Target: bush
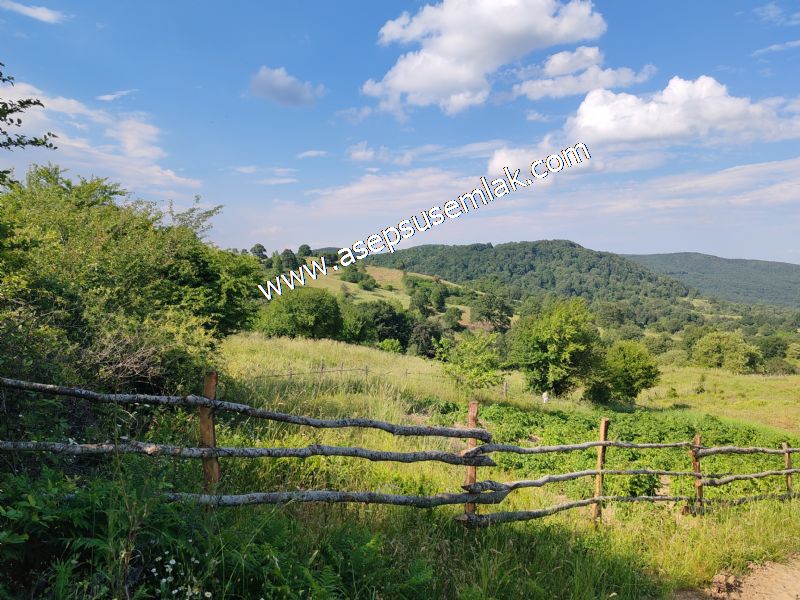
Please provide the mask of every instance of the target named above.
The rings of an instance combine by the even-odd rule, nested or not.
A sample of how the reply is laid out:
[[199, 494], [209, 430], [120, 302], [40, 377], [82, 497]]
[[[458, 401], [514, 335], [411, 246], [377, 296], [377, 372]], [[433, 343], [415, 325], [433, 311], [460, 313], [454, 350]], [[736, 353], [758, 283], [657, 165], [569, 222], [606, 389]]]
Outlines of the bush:
[[404, 350], [402, 345], [400, 341], [396, 339], [391, 338], [380, 341], [377, 345], [378, 348], [384, 351], [393, 353], [397, 353], [402, 354]]
[[754, 372], [761, 360], [760, 351], [756, 347], [745, 342], [741, 334], [730, 332], [713, 332], [699, 339], [692, 350], [692, 360], [699, 366], [714, 368], [723, 368], [736, 373]]
[[610, 388], [612, 397], [617, 400], [628, 401], [633, 401], [641, 391], [655, 386], [659, 379], [660, 373], [654, 359], [645, 346], [639, 342], [629, 341], [618, 341], [607, 350], [605, 362], [605, 378]]
[[781, 358], [773, 357], [766, 360], [763, 367], [763, 372], [768, 375], [789, 375], [797, 373], [797, 369], [794, 365]]
[[270, 336], [306, 337], [315, 338], [337, 338], [341, 334], [343, 324], [340, 308], [335, 297], [324, 289], [302, 287], [271, 300], [263, 310], [255, 327]]

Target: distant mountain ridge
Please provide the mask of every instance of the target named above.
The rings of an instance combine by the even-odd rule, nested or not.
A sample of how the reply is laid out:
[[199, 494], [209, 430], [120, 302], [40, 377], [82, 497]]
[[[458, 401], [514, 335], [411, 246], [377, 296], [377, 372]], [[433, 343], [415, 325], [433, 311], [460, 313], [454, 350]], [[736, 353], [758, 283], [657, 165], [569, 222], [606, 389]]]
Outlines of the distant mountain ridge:
[[639, 255], [623, 255], [627, 258], [640, 264], [657, 273], [677, 279], [707, 295], [734, 302], [749, 304], [768, 304], [798, 308], [800, 304], [800, 265], [789, 263], [743, 259], [729, 259], [700, 253], [687, 252], [681, 253]]
[[671, 302], [688, 296], [693, 292], [687, 285], [675, 279], [656, 273], [636, 262], [617, 254], [594, 251], [567, 240], [544, 240], [532, 242], [518, 242], [498, 244], [442, 245], [426, 245], [400, 250], [392, 254], [373, 255], [367, 259], [369, 263], [382, 266], [400, 268], [419, 273], [438, 276], [454, 282], [461, 282], [497, 278], [517, 297], [542, 291], [550, 291], [565, 296], [581, 296], [590, 301], [617, 301], [635, 298]]

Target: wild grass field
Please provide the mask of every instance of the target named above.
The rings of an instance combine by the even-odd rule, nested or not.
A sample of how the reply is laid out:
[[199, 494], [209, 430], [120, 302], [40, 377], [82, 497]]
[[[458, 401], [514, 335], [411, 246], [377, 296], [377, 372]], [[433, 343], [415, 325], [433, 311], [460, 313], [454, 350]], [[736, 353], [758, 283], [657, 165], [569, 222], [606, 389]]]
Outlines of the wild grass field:
[[[784, 558], [800, 549], [800, 504], [763, 502], [698, 517], [681, 515], [679, 508], [664, 506], [611, 506], [605, 512], [605, 523], [595, 532], [585, 508], [532, 522], [469, 532], [453, 520], [461, 508], [450, 507], [428, 510], [380, 506], [332, 506], [260, 507], [215, 510], [214, 515], [227, 530], [270, 530], [276, 520], [294, 531], [291, 552], [330, 593], [311, 597], [381, 598], [665, 598], [674, 590], [704, 583], [720, 570], [743, 570], [750, 561]], [[220, 398], [315, 416], [363, 416], [403, 423], [464, 423], [466, 399], [443, 378], [438, 363], [330, 341], [271, 339], [250, 333], [229, 338], [222, 346]], [[732, 407], [720, 418], [707, 415], [706, 405], [690, 387], [704, 372], [690, 369], [667, 373], [663, 384], [633, 412], [604, 410], [566, 400], [542, 406], [514, 383], [504, 401], [499, 388], [482, 394], [479, 423], [492, 431], [498, 441], [564, 443], [595, 439], [600, 414], [611, 417], [610, 438], [637, 441], [677, 441], [701, 432], [707, 444], [776, 445], [783, 441], [800, 444], [796, 429], [779, 431], [770, 405], [759, 405], [762, 397], [795, 387], [799, 377], [774, 378], [767, 393], [744, 377], [731, 388], [748, 405], [744, 412]], [[408, 465], [363, 462], [339, 458], [266, 461], [222, 460], [223, 492], [316, 488], [426, 494], [457, 491], [464, 478], [463, 468], [431, 463]], [[314, 442], [397, 450], [432, 448], [461, 450], [463, 441], [397, 437], [371, 430], [320, 431], [222, 417], [218, 426], [218, 444], [302, 446]], [[497, 468], [479, 468], [479, 479], [507, 480], [593, 467], [595, 452], [537, 457], [499, 457]], [[479, 507], [479, 511], [533, 508], [592, 493], [590, 480], [515, 493], [498, 507]], [[607, 468], [635, 465], [686, 470], [690, 463], [685, 451], [646, 452], [610, 449]], [[706, 459], [704, 467], [710, 470], [779, 468], [780, 457]], [[647, 478], [607, 477], [609, 493], [642, 493], [664, 484]], [[782, 478], [738, 485], [723, 493], [737, 494], [780, 489]], [[329, 373], [277, 378], [278, 373], [317, 371], [322, 363]], [[671, 482], [676, 494], [689, 491], [691, 482]], [[331, 373], [331, 369], [361, 368], [369, 364], [369, 372]], [[659, 393], [675, 386], [679, 397], [659, 400]], [[705, 380], [710, 390], [723, 382], [707, 371]], [[180, 478], [187, 484], [198, 476], [186, 470]], [[247, 583], [231, 583], [230, 592]]]

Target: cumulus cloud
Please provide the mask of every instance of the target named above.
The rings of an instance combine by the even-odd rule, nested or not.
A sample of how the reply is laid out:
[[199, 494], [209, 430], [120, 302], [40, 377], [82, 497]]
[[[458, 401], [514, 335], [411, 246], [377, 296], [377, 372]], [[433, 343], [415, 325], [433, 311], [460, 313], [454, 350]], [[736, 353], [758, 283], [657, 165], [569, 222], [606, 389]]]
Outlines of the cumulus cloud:
[[552, 77], [569, 74], [596, 65], [602, 64], [603, 60], [603, 56], [598, 47], [589, 47], [581, 46], [573, 51], [564, 51], [551, 55], [545, 63], [543, 70], [545, 75]]
[[603, 69], [598, 66], [592, 65], [578, 75], [567, 75], [551, 78], [530, 80], [514, 86], [515, 96], [523, 95], [532, 100], [538, 100], [545, 97], [558, 98], [585, 93], [595, 89], [624, 87], [643, 82], [650, 78], [656, 69], [651, 65], [647, 65], [638, 73], [628, 68], [612, 69], [614, 68]]
[[11, 0], [0, 0], [0, 9], [6, 10], [12, 12], [43, 22], [51, 24], [57, 24], [62, 22], [66, 19], [66, 15], [59, 11], [53, 10], [43, 6], [34, 6], [22, 4]]
[[310, 105], [326, 91], [322, 84], [314, 86], [310, 81], [303, 82], [291, 75], [282, 67], [272, 69], [266, 66], [261, 66], [259, 70], [251, 77], [250, 90], [253, 95], [287, 106], [297, 107]]
[[405, 106], [437, 106], [447, 114], [451, 115], [485, 102], [490, 92], [489, 76], [502, 66], [520, 58], [535, 50], [555, 45], [597, 38], [606, 31], [606, 24], [601, 15], [593, 10], [592, 3], [585, 0], [572, 0], [566, 4], [553, 0], [508, 0], [500, 4], [492, 0], [443, 0], [442, 4], [425, 6], [412, 17], [406, 12], [385, 24], [380, 31], [379, 40], [384, 46], [393, 43], [416, 44], [420, 48], [402, 55], [380, 81], [369, 79], [362, 88], [365, 94], [378, 98], [380, 108], [402, 116]]
[[579, 142], [584, 142], [593, 154], [592, 160], [576, 170], [565, 171], [566, 176], [587, 172], [629, 172], [654, 168], [670, 159], [670, 148], [691, 144], [713, 145], [759, 141], [765, 142], [800, 138], [800, 99], [771, 98], [759, 101], [731, 95], [726, 87], [711, 77], [703, 75], [692, 81], [674, 76], [664, 89], [654, 93], [637, 95], [600, 90], [591, 91], [561, 129], [551, 132], [528, 146], [500, 147], [489, 157], [487, 168], [489, 173], [497, 172], [504, 166], [527, 169], [531, 162]]
[[688, 141], [699, 139], [707, 141], [738, 140], [769, 140], [800, 138], [800, 118], [781, 115], [780, 109], [787, 105], [780, 99], [771, 99], [755, 102], [746, 97], [732, 96], [725, 85], [704, 74], [693, 81], [674, 76], [664, 89], [648, 97], [596, 89], [587, 95], [574, 116], [568, 119], [565, 129], [568, 139], [579, 139], [587, 143], [606, 142]]

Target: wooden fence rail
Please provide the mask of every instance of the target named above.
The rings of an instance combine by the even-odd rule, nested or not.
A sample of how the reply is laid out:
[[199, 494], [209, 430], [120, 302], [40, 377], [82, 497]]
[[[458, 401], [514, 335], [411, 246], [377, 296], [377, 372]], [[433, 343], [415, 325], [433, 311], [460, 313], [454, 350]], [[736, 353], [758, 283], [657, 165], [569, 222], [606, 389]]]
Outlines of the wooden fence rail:
[[[464, 514], [456, 518], [467, 525], [479, 527], [538, 518], [581, 507], [592, 507], [592, 519], [596, 526], [602, 519], [601, 506], [611, 502], [686, 503], [686, 512], [701, 514], [710, 506], [723, 504], [731, 506], [768, 499], [786, 500], [800, 497], [792, 488], [792, 475], [800, 473], [800, 468], [792, 468], [792, 454], [800, 451], [784, 443], [780, 449], [730, 446], [704, 447], [698, 434], [692, 441], [641, 443], [607, 440], [610, 420], [602, 418], [598, 440], [583, 443], [528, 447], [493, 443], [491, 434], [478, 426], [478, 403], [469, 403], [467, 427], [437, 427], [402, 425], [362, 418], [322, 419], [276, 412], [216, 399], [217, 377], [213, 372], [204, 379], [204, 396], [159, 396], [139, 394], [107, 394], [76, 388], [0, 378], [0, 387], [107, 403], [197, 407], [200, 419], [200, 447], [185, 447], [123, 439], [116, 443], [84, 444], [41, 441], [0, 441], [0, 451], [25, 452], [45, 452], [68, 455], [133, 454], [203, 460], [203, 493], [165, 493], [167, 500], [191, 502], [214, 507], [231, 507], [258, 504], [282, 504], [302, 502], [382, 504], [424, 508], [464, 504]], [[403, 463], [431, 461], [466, 467], [466, 478], [462, 492], [420, 496], [363, 491], [305, 490], [224, 495], [216, 493], [220, 477], [219, 458], [308, 458], [314, 456], [332, 456]], [[299, 448], [265, 447], [216, 447], [214, 414], [219, 410], [279, 422], [318, 428], [374, 428], [397, 436], [431, 436], [466, 439], [468, 447], [460, 453], [431, 450], [404, 452], [375, 450], [358, 447], [315, 445]], [[528, 455], [582, 451], [597, 450], [597, 464], [595, 469], [545, 475], [539, 478], [504, 482], [477, 480], [477, 467], [497, 466], [490, 454], [509, 453]], [[590, 477], [595, 479], [594, 496], [540, 509], [477, 514], [477, 506], [499, 504], [516, 490], [539, 487]], [[605, 469], [607, 448], [642, 449], [686, 449], [691, 457], [691, 470], [629, 469]], [[604, 477], [610, 475], [628, 476], [643, 475], [692, 478], [695, 495], [658, 495], [626, 496], [604, 495]], [[702, 473], [701, 458], [726, 454], [750, 455], [755, 454], [782, 455], [784, 468], [753, 473]], [[740, 481], [756, 480], [770, 477], [785, 477], [786, 492], [725, 499], [704, 497], [704, 487], [717, 487]]]

